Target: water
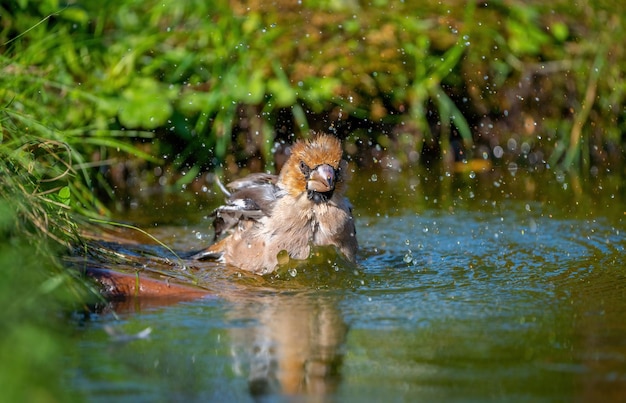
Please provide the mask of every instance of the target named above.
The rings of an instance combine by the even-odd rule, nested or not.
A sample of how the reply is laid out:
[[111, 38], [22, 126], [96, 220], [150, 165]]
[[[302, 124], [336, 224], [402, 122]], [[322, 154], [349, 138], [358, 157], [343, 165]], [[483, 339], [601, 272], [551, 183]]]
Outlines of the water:
[[[83, 393], [90, 401], [405, 401], [618, 401], [626, 395], [626, 239], [626, 203], [622, 178], [610, 176], [584, 179], [573, 176], [505, 171], [491, 174], [406, 174], [379, 172], [374, 183], [369, 175], [355, 175], [350, 196], [355, 206], [358, 236], [361, 244], [360, 265], [353, 269], [324, 254], [307, 264], [283, 270], [277, 276], [261, 278], [207, 264], [185, 270], [186, 276], [211, 291], [212, 296], [188, 301], [132, 301], [77, 323], [74, 348], [67, 356], [66, 377], [68, 386]], [[134, 215], [150, 232], [180, 251], [203, 247], [211, 236], [204, 216], [220, 198], [200, 194], [191, 205], [187, 196], [174, 207], [175, 199], [163, 199], [163, 206], [183, 214], [178, 226], [147, 223], [160, 221], [157, 217]], [[151, 327], [150, 337], [118, 343], [105, 332], [106, 326], [130, 335]]]

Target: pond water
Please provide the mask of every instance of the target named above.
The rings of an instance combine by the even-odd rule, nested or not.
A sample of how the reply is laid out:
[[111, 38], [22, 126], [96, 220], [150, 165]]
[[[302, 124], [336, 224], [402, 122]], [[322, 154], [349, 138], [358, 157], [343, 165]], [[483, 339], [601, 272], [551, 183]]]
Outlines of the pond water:
[[[354, 204], [361, 250], [359, 267], [349, 267], [325, 253], [306, 263], [264, 278], [244, 274], [207, 263], [182, 269], [147, 260], [143, 269], [163, 272], [172, 271], [179, 281], [192, 281], [209, 290], [212, 296], [188, 301], [127, 301], [78, 321], [65, 369], [66, 384], [92, 401], [460, 401], [617, 401], [626, 397], [626, 195], [621, 176], [581, 177], [553, 173], [503, 170], [479, 174], [465, 172], [453, 174], [380, 172], [354, 175], [349, 196]], [[211, 238], [207, 216], [221, 198], [208, 191], [198, 195], [188, 191], [176, 196], [133, 201], [133, 209], [119, 218], [136, 223], [177, 251], [201, 249]], [[154, 254], [168, 253], [159, 246], [149, 246]], [[148, 337], [130, 337], [150, 327]], [[112, 331], [129, 337], [111, 337]]]

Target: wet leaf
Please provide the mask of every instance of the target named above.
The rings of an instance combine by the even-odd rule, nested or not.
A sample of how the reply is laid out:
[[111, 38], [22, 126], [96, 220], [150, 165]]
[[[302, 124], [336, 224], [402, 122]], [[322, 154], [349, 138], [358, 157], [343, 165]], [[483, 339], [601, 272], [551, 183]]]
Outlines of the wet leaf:
[[64, 9], [61, 13], [62, 17], [74, 22], [81, 24], [85, 24], [89, 21], [89, 17], [87, 13], [84, 9], [77, 7], [69, 7]]
[[519, 55], [523, 55], [527, 54], [532, 55], [538, 54], [541, 50], [541, 46], [549, 41], [549, 36], [535, 26], [521, 23], [514, 20], [509, 20], [507, 23], [507, 28], [510, 34], [508, 41], [509, 46], [514, 53]]
[[71, 194], [70, 189], [67, 185], [58, 191], [57, 195], [59, 202], [69, 206], [70, 204], [71, 198]]
[[272, 96], [274, 100], [277, 107], [286, 107], [291, 105], [295, 103], [297, 97], [296, 93], [289, 83], [283, 80], [277, 79], [272, 79], [268, 81], [268, 91]]
[[213, 113], [219, 105], [220, 100], [217, 94], [210, 92], [189, 91], [191, 92], [184, 92], [178, 102], [178, 107], [184, 114], [190, 114], [198, 112]]
[[124, 90], [120, 104], [119, 118], [121, 123], [126, 127], [131, 128], [138, 128], [153, 129], [163, 125], [172, 114], [172, 108], [167, 91], [162, 90], [155, 80], [149, 79], [136, 79], [130, 87]]
[[550, 30], [555, 39], [556, 39], [561, 42], [563, 42], [568, 38], [569, 34], [569, 30], [567, 25], [561, 22], [556, 22], [551, 25]]

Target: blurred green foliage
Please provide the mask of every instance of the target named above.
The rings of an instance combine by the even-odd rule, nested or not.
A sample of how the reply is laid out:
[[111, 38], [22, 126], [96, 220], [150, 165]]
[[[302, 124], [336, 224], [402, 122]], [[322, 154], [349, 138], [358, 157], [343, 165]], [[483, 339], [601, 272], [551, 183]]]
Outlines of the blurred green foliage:
[[73, 400], [75, 393], [66, 389], [60, 382], [58, 368], [63, 366], [64, 352], [70, 347], [67, 342], [67, 318], [64, 314], [91, 300], [96, 301], [95, 292], [79, 279], [79, 272], [65, 269], [60, 257], [72, 245], [80, 245], [76, 224], [69, 215], [72, 189], [68, 166], [64, 160], [71, 150], [67, 146], [51, 140], [37, 141], [31, 136], [25, 134], [16, 147], [14, 135], [4, 114], [3, 127], [3, 141], [0, 145], [0, 268], [0, 303], [3, 308], [0, 314], [0, 353], [4, 359], [0, 370], [0, 382], [3, 386], [3, 400], [10, 401], [55, 402]]
[[[259, 158], [269, 168], [276, 141], [307, 134], [309, 128], [332, 131], [357, 143], [383, 145], [401, 164], [411, 162], [408, 150], [447, 153], [450, 142], [463, 141], [463, 157], [489, 158], [495, 145], [503, 146], [505, 160], [530, 165], [549, 162], [553, 165], [590, 167], [621, 162], [624, 125], [624, 17], [612, 11], [615, 1], [583, 1], [572, 7], [570, 2], [470, 1], [434, 2], [381, 0], [374, 2], [313, 0], [298, 2], [225, 1], [207, 2], [199, 0], [172, 2], [116, 0], [105, 2], [21, 1], [3, 4], [0, 37], [2, 56], [2, 102], [23, 113], [32, 114], [45, 125], [86, 136], [86, 154], [103, 162], [116, 154], [109, 151], [101, 154], [92, 150], [116, 144], [112, 149], [148, 154], [180, 167], [214, 168], [229, 162], [228, 168]], [[143, 147], [120, 147], [120, 143], [141, 143]]]
[[[104, 209], [91, 190], [91, 176], [85, 170], [86, 161], [81, 153], [85, 148], [81, 140], [75, 139], [70, 130], [65, 135], [16, 110], [16, 105], [10, 103], [0, 109], [0, 290], [0, 303], [3, 308], [0, 314], [0, 353], [4, 359], [0, 371], [0, 383], [3, 387], [3, 401], [25, 401], [42, 402], [73, 401], [77, 396], [60, 382], [58, 368], [64, 365], [64, 353], [70, 347], [66, 341], [68, 333], [66, 312], [81, 310], [87, 302], [97, 301], [97, 293], [82, 280], [78, 270], [68, 270], [60, 258], [81, 244], [79, 213], [94, 215]], [[13, 91], [10, 86], [4, 91]]]
[[68, 330], [62, 313], [77, 300], [71, 290], [76, 290], [77, 284], [68, 272], [62, 268], [59, 261], [54, 261], [51, 257], [55, 251], [49, 250], [50, 244], [44, 243], [35, 243], [17, 229], [20, 225], [18, 217], [19, 207], [13, 200], [4, 198], [5, 194], [0, 197], [0, 279], [0, 302], [3, 308], [0, 314], [0, 353], [3, 358], [3, 363], [0, 367], [0, 382], [3, 386], [2, 401], [13, 402], [51, 402], [74, 401], [76, 393], [69, 390], [60, 382], [58, 369], [64, 365], [64, 353], [70, 347], [67, 342]]

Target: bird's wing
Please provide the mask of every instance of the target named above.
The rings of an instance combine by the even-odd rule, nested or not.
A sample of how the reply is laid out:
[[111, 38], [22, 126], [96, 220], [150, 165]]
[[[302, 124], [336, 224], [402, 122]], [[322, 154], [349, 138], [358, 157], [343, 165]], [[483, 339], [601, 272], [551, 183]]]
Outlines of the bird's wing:
[[270, 174], [264, 173], [254, 173], [239, 179], [233, 181], [227, 184], [228, 188], [235, 192], [242, 189], [247, 188], [251, 188], [265, 185], [270, 184], [275, 185], [278, 179], [277, 175]]
[[212, 215], [214, 217], [213, 224], [215, 231], [215, 240], [223, 234], [235, 228], [248, 225], [253, 221], [258, 221], [262, 218], [270, 215], [277, 197], [278, 189], [276, 186], [277, 176], [268, 174], [258, 173], [244, 177], [230, 183], [226, 186], [233, 192], [227, 194], [227, 199], [225, 204], [215, 209]]

